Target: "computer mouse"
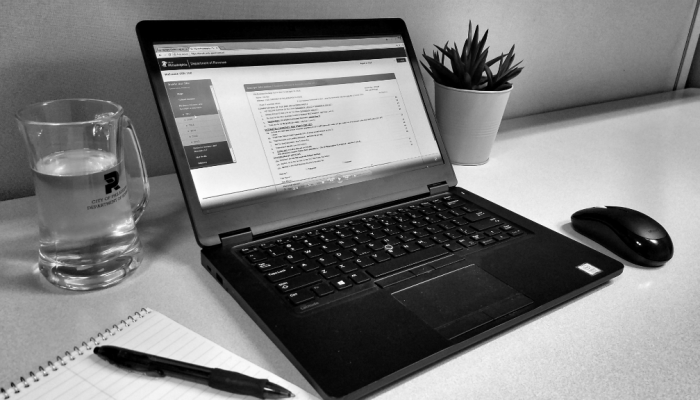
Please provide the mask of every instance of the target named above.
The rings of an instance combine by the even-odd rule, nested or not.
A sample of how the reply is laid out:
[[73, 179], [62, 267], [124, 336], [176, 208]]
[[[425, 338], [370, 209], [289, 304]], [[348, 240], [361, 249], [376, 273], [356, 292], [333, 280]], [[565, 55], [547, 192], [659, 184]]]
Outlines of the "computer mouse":
[[617, 255], [635, 264], [652, 267], [663, 266], [673, 255], [673, 243], [667, 231], [657, 222], [643, 213], [624, 207], [607, 206], [587, 208], [576, 212], [571, 216], [573, 229], [602, 245]]

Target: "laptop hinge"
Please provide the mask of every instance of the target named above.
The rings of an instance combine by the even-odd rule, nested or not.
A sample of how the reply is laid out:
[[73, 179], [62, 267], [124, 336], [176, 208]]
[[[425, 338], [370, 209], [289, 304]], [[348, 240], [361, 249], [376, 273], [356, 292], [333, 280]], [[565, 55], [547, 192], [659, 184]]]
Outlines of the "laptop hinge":
[[447, 192], [449, 189], [448, 183], [444, 181], [442, 182], [436, 183], [428, 185], [428, 190], [429, 188], [430, 195], [433, 195]]
[[253, 236], [252, 231], [248, 228], [247, 228], [218, 235], [220, 236], [221, 244], [226, 247], [232, 247], [241, 244], [249, 242], [253, 240]]

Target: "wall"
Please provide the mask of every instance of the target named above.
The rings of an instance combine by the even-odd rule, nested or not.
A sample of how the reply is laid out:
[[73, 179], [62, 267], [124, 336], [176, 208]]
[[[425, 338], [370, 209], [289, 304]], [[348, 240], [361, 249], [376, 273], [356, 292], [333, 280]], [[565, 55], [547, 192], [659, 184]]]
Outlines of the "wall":
[[486, 2], [470, 0], [327, 0], [316, 2], [310, 0], [164, 1], [106, 0], [79, 1], [53, 0], [2, 0], [0, 13], [0, 200], [33, 194], [33, 189], [23, 143], [18, 135], [13, 113], [24, 105], [50, 99], [77, 97], [109, 99], [123, 105], [135, 124], [144, 151], [149, 174], [154, 176], [174, 172], [134, 31], [135, 24], [142, 19], [332, 18], [402, 17], [407, 22], [417, 52], [432, 52], [432, 44], [444, 44], [446, 40], [464, 42], [469, 19], [489, 30], [490, 53], [507, 52], [515, 42], [517, 59], [524, 59], [525, 71], [517, 78], [506, 113], [507, 118], [652, 93], [672, 90], [695, 6], [695, 0], [664, 2], [653, 0], [622, 1], [594, 0], [495, 0]]

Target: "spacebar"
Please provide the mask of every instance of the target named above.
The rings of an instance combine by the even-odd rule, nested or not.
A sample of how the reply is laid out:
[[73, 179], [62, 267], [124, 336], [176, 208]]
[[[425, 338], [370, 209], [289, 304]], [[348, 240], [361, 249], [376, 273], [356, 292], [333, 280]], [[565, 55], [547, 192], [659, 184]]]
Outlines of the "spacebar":
[[434, 246], [409, 255], [393, 259], [386, 262], [371, 266], [366, 270], [371, 276], [375, 278], [392, 273], [401, 269], [427, 261], [445, 254], [449, 253], [446, 249], [441, 246]]

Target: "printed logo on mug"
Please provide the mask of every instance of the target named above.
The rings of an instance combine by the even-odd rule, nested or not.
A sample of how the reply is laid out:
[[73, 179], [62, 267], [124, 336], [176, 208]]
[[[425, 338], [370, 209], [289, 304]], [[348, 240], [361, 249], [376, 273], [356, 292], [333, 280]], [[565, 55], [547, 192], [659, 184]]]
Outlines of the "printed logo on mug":
[[109, 194], [114, 190], [118, 190], [120, 189], [119, 182], [119, 174], [117, 171], [113, 171], [109, 173], [104, 175], [104, 178], [107, 183], [105, 186], [105, 194]]

